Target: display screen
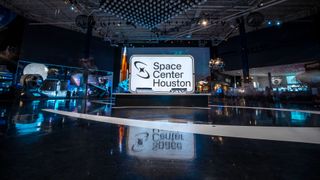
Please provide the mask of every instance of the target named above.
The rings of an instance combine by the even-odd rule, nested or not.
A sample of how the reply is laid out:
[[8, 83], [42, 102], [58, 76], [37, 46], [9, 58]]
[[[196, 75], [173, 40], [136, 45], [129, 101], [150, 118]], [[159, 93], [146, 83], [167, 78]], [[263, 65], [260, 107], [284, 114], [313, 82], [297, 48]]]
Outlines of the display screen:
[[286, 76], [287, 82], [287, 84], [298, 84], [298, 81], [296, 80], [296, 76]]
[[130, 73], [130, 82], [129, 80], [130, 91], [134, 93], [156, 92], [169, 93], [178, 93], [187, 92], [192, 93], [194, 90], [194, 60], [192, 56], [188, 55], [133, 55], [130, 59], [130, 65], [129, 69]]

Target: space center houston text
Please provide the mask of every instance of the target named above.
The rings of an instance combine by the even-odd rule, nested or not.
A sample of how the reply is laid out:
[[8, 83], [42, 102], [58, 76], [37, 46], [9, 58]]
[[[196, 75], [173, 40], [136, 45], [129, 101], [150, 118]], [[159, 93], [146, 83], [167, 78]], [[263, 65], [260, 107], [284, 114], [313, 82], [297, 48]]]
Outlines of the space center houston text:
[[131, 72], [130, 77], [130, 88], [131, 92], [136, 92], [136, 89], [141, 88], [147, 88], [151, 89], [156, 92], [170, 92], [174, 89], [180, 88], [186, 90], [186, 92], [193, 92], [194, 86], [194, 77], [193, 60], [192, 56], [166, 55], [167, 56], [158, 55], [160, 56], [151, 55], [132, 55], [130, 62], [130, 68]]
[[[179, 79], [183, 77], [184, 73], [185, 72], [176, 72], [176, 70], [181, 70], [181, 64], [161, 64], [158, 62], [154, 62], [153, 67], [155, 71], [153, 73], [153, 78], [154, 76], [153, 82], [153, 86], [170, 87], [191, 87], [191, 81], [179, 81]], [[168, 72], [162, 72], [164, 71], [170, 71]], [[171, 79], [177, 79], [173, 81]]]

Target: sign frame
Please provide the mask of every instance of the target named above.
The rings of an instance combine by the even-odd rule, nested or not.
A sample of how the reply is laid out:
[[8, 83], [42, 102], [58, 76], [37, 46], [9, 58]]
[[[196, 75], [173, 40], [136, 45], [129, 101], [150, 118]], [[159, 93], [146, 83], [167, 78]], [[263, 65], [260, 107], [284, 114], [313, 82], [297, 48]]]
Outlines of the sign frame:
[[[131, 89], [131, 85], [132, 79], [131, 81], [132, 75], [132, 59], [135, 57], [187, 57], [191, 59], [192, 63], [192, 89], [191, 91], [187, 91], [183, 93], [175, 93], [167, 91], [152, 91], [153, 93], [162, 94], [193, 94], [195, 91], [195, 72], [194, 61], [194, 57], [191, 55], [183, 55], [165, 54], [135, 54], [131, 56], [129, 60], [129, 70], [128, 74], [129, 78], [129, 91], [132, 93], [139, 94], [135, 89], [135, 91]], [[150, 93], [149, 93], [147, 94], [152, 94]]]

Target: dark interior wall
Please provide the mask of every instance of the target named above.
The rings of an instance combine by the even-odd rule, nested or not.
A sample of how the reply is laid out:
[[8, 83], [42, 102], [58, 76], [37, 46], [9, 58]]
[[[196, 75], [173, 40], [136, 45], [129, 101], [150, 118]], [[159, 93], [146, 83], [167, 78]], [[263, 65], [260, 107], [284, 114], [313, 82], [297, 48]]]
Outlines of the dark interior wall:
[[[310, 61], [311, 60], [320, 59], [319, 17], [311, 17], [308, 18], [284, 24], [279, 27], [272, 27], [252, 32], [247, 34], [249, 57], [249, 67], [255, 67], [268, 66], [293, 63]], [[240, 49], [240, 37], [234, 37], [223, 43], [219, 47], [219, 56], [223, 58], [226, 64], [226, 70], [242, 69]]]
[[[78, 59], [84, 57], [85, 38], [85, 34], [73, 31], [51, 26], [37, 25], [26, 25], [21, 50], [20, 59], [37, 62], [62, 65], [71, 66], [79, 66]], [[110, 47], [101, 39], [94, 37], [91, 42], [91, 54], [90, 56], [94, 58], [95, 63], [99, 70], [113, 71], [113, 65], [115, 58], [114, 52], [115, 54], [114, 48]]]
[[[12, 13], [9, 14], [10, 18], [8, 18], [8, 14], [2, 14], [5, 12], [10, 12], [9, 10], [5, 11], [3, 11], [3, 9], [0, 5], [0, 15], [2, 18], [0, 21], [0, 67], [1, 65], [0, 71], [4, 71], [8, 70], [12, 73], [16, 73], [17, 62], [19, 58], [19, 52], [22, 41], [23, 36], [25, 19]], [[5, 18], [8, 21], [3, 22]]]
[[8, 47], [6, 46], [16, 47], [18, 50], [20, 46], [22, 41], [23, 31], [25, 19], [23, 17], [19, 16], [16, 16], [13, 21], [8, 24], [7, 26], [3, 27], [0, 28], [0, 51], [4, 50]]

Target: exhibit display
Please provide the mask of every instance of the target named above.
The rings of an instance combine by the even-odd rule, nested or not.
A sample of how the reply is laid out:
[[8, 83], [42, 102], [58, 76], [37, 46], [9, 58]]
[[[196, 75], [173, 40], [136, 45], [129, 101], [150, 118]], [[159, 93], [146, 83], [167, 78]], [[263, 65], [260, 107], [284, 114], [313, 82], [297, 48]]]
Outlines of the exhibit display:
[[[45, 64], [33, 63], [26, 61], [19, 61], [18, 67], [16, 75], [16, 83], [23, 88], [23, 96], [27, 98], [38, 97], [63, 98], [74, 98], [85, 97], [102, 98], [111, 96], [112, 88], [113, 73], [112, 72], [96, 70], [89, 70], [88, 78], [86, 83], [83, 77], [84, 69], [79, 68], [75, 67], [61, 66], [49, 64]], [[85, 94], [85, 90], [87, 87], [87, 94]]]
[[7, 71], [4, 71], [0, 72], [0, 95], [8, 93], [10, 90], [11, 85], [12, 87], [13, 81], [13, 74]]
[[36, 63], [33, 63], [26, 65], [23, 70], [23, 75], [37, 74], [41, 76], [44, 81], [46, 79], [48, 75], [48, 71], [49, 71], [47, 67], [45, 66], [47, 65]]

